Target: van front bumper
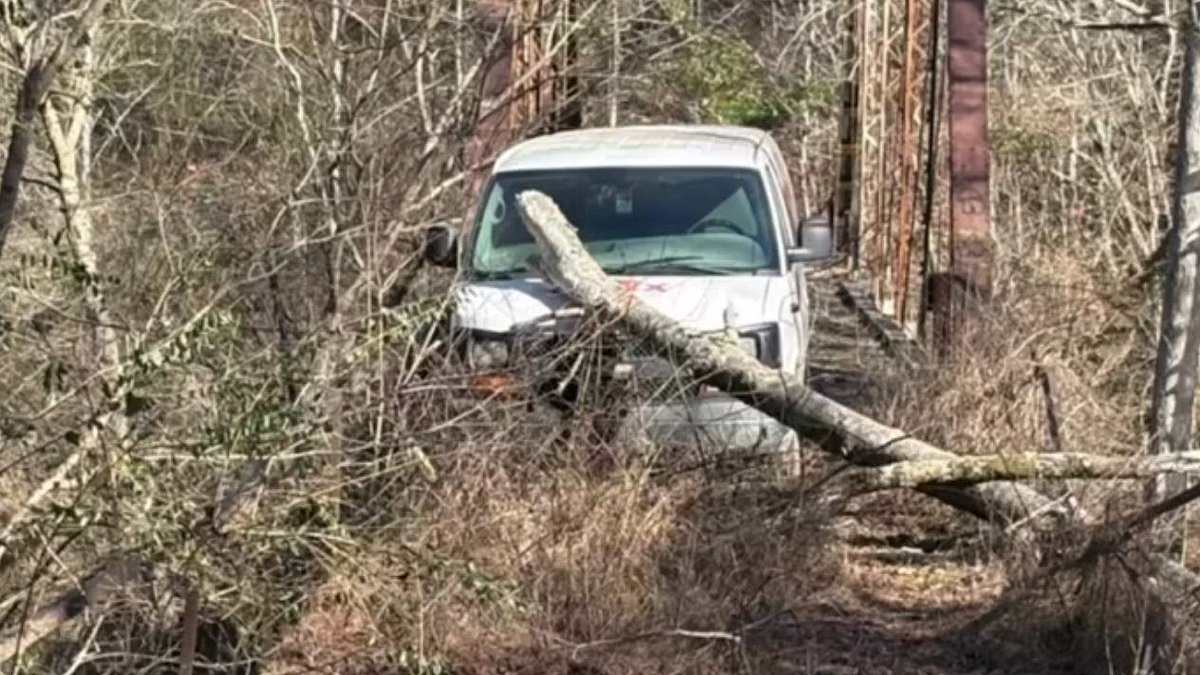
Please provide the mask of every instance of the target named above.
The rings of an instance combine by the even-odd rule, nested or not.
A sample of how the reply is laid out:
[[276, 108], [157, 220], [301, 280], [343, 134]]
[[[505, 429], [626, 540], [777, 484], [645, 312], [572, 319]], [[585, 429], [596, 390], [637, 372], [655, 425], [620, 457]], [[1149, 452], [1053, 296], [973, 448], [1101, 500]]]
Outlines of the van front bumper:
[[795, 432], [772, 417], [724, 393], [715, 393], [671, 402], [642, 404], [629, 411], [619, 427], [618, 438], [624, 441], [647, 441], [661, 445], [700, 447], [706, 450], [747, 452], [770, 454], [796, 451], [799, 440]]

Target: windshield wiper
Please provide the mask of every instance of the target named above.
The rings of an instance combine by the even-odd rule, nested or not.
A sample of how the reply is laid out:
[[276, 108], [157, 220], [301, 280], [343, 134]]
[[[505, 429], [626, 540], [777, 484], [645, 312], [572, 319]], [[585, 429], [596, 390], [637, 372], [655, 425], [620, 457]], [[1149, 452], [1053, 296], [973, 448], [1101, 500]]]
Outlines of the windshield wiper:
[[678, 256], [674, 257], [641, 261], [619, 266], [605, 267], [604, 271], [609, 274], [626, 274], [636, 272], [655, 272], [666, 273], [677, 272], [689, 274], [725, 275], [753, 271], [757, 268], [749, 267], [723, 266], [703, 263], [704, 258], [697, 256]]
[[521, 267], [517, 269], [498, 271], [487, 271], [473, 270], [472, 274], [475, 280], [480, 281], [487, 281], [510, 280], [516, 278], [520, 275], [526, 274], [529, 271]]

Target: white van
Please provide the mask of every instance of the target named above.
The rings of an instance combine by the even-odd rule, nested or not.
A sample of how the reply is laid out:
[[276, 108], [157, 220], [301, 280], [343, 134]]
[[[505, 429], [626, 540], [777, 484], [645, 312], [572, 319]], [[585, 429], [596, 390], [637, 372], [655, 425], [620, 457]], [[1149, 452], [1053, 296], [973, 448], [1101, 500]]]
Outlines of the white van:
[[[515, 196], [529, 189], [549, 195], [575, 227], [587, 250], [622, 286], [653, 307], [697, 332], [735, 333], [746, 350], [768, 366], [804, 376], [811, 325], [804, 266], [829, 258], [832, 248], [830, 228], [824, 218], [801, 221], [785, 161], [770, 133], [755, 129], [719, 126], [640, 126], [573, 131], [538, 137], [515, 145], [498, 157], [471, 224], [460, 238], [456, 230], [443, 226], [430, 229], [425, 255], [434, 264], [460, 267], [452, 325], [468, 334], [468, 355], [474, 368], [501, 368], [519, 339], [533, 331], [556, 332], [576, 321], [580, 311], [528, 266], [538, 249], [516, 210]], [[788, 431], [764, 415], [719, 392], [703, 391], [649, 405], [629, 417], [629, 425], [660, 440], [707, 439], [721, 446], [756, 447], [794, 441]]]

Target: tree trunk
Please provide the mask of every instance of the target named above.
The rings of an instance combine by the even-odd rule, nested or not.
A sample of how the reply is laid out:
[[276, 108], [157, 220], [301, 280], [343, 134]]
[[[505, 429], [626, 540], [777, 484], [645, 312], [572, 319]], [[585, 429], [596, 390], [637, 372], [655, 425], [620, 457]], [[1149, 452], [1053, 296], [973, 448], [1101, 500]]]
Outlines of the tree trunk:
[[1200, 453], [1194, 452], [1166, 455], [1144, 459], [1133, 459], [1123, 456], [1108, 456], [1084, 453], [1053, 453], [1020, 452], [1011, 454], [965, 456], [952, 459], [906, 461], [850, 473], [847, 480], [856, 493], [901, 488], [917, 488], [930, 485], [965, 485], [999, 481], [1083, 479], [1087, 480], [1138, 479], [1169, 474], [1184, 475], [1200, 472]]
[[35, 65], [26, 73], [21, 92], [18, 98], [7, 155], [0, 183], [0, 255], [1, 257], [14, 220], [20, 194], [20, 186], [28, 159], [29, 149], [32, 142], [37, 115], [38, 102], [44, 89], [44, 74], [40, 67]]
[[[85, 201], [85, 195], [88, 191], [81, 174], [81, 151], [83, 135], [91, 127], [90, 92], [94, 86], [93, 57], [91, 47], [81, 50], [82, 57], [77, 72], [73, 73], [67, 96], [47, 98], [41, 105], [41, 113], [57, 170], [59, 201], [76, 261], [81, 269], [85, 310], [92, 324], [95, 362], [91, 365], [99, 372], [104, 373], [112, 391], [117, 391], [123, 378], [120, 348], [115, 322], [109, 309], [95, 244], [95, 223]], [[106, 427], [123, 439], [128, 425], [122, 410], [118, 409], [106, 415], [88, 431], [92, 437]], [[65, 120], [57, 107], [56, 98], [61, 98], [65, 103]], [[88, 445], [98, 445], [98, 439], [90, 438]]]
[[[14, 220], [19, 200], [21, 183], [34, 135], [33, 129], [38, 113], [59, 71], [76, 50], [90, 39], [89, 33], [99, 20], [109, 0], [91, 0], [81, 13], [78, 23], [70, 33], [45, 55], [33, 55], [25, 72], [15, 111], [8, 151], [0, 181], [0, 257], [3, 251]], [[29, 49], [28, 39], [35, 31], [12, 31], [27, 43], [9, 45], [19, 52]]]
[[[1152, 395], [1149, 412], [1149, 453], [1155, 455], [1188, 451], [1191, 445], [1197, 369], [1197, 351], [1200, 347], [1200, 277], [1200, 186], [1197, 182], [1200, 170], [1200, 82], [1197, 78], [1198, 59], [1196, 25], [1194, 20], [1186, 34], [1186, 56], [1181, 78], [1178, 145], [1172, 222], [1166, 245], [1166, 274], [1163, 289], [1162, 314]], [[1187, 486], [1186, 477], [1160, 476], [1149, 485], [1149, 498], [1156, 501]], [[1182, 542], [1181, 513], [1164, 523], [1164, 529], [1176, 531], [1168, 537], [1177, 545]]]
[[610, 0], [612, 41], [611, 68], [609, 86], [609, 127], [615, 127], [619, 124], [620, 110], [620, 81], [621, 65], [622, 37], [621, 23], [620, 0]]

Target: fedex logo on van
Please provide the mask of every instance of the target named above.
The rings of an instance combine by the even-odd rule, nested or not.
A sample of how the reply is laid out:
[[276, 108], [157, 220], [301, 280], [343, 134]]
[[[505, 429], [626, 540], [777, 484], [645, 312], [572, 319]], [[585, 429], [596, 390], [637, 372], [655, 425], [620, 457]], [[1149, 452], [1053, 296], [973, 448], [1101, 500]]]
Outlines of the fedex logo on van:
[[656, 282], [640, 279], [627, 279], [618, 280], [618, 285], [622, 291], [632, 294], [640, 292], [655, 293], [663, 293], [668, 292], [669, 288], [666, 283]]

